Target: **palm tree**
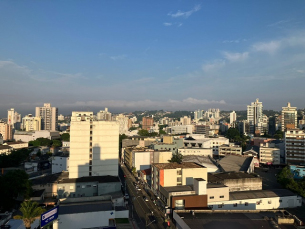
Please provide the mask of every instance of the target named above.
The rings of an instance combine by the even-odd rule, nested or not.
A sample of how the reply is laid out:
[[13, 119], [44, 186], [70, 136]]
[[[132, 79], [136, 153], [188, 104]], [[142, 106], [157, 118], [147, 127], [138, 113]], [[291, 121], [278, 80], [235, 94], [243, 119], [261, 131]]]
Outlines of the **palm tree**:
[[36, 220], [34, 219], [39, 219], [41, 214], [45, 211], [43, 208], [39, 207], [37, 202], [27, 201], [26, 199], [21, 205], [20, 211], [22, 212], [22, 215], [18, 215], [14, 216], [14, 219], [22, 219], [25, 227], [27, 228], [25, 229], [29, 229], [31, 228], [31, 224]]

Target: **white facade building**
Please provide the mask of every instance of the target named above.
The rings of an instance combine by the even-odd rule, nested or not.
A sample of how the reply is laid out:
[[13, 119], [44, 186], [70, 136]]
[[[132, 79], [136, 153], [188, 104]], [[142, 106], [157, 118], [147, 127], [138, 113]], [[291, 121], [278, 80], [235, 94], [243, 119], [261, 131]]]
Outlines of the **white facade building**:
[[119, 126], [119, 134], [126, 134], [128, 132], [129, 128], [129, 118], [122, 114], [120, 114], [116, 116], [115, 119], [118, 122]]
[[193, 155], [204, 156], [208, 157], [209, 156], [213, 157], [213, 152], [212, 148], [199, 148], [193, 147], [191, 148], [185, 147], [178, 149], [178, 153], [183, 155], [184, 156]]
[[189, 134], [193, 133], [193, 125], [182, 125], [178, 126], [174, 126], [170, 127], [171, 131], [171, 134], [176, 134], [189, 133]]
[[260, 144], [259, 153], [259, 159], [260, 163], [265, 164], [273, 164], [275, 165], [280, 164], [280, 149], [275, 147], [275, 143], [262, 143]]
[[102, 121], [111, 121], [111, 114], [108, 110], [108, 108], [105, 108], [105, 110], [100, 110], [97, 114], [97, 120]]
[[230, 114], [230, 122], [231, 126], [235, 121], [236, 123], [236, 115], [235, 111], [232, 111]]
[[25, 131], [40, 131], [41, 129], [41, 117], [35, 117], [31, 114], [29, 114], [23, 118], [22, 119], [22, 129]]
[[70, 155], [69, 178], [76, 178], [88, 176], [106, 176], [104, 175], [118, 176], [119, 130], [119, 124], [115, 121], [97, 121], [93, 119], [93, 112], [72, 112], [70, 132]]
[[13, 109], [15, 108], [12, 108], [8, 110], [7, 123], [7, 124], [11, 125], [14, 129], [18, 129], [20, 128], [21, 118], [21, 114], [20, 114]]
[[43, 130], [39, 131], [27, 131], [29, 132], [23, 131], [16, 131], [14, 134], [13, 138], [16, 142], [17, 141], [27, 142], [36, 140], [38, 138], [47, 138], [51, 140], [60, 138], [60, 135], [58, 131], [54, 131]]
[[252, 134], [256, 133], [255, 132], [255, 130], [260, 130], [260, 124], [263, 120], [263, 107], [262, 102], [259, 102], [259, 99], [256, 99], [256, 101], [251, 103], [251, 105], [248, 105], [247, 108], [247, 120], [249, 124], [250, 132]]
[[55, 173], [59, 173], [65, 171], [69, 171], [69, 157], [67, 156], [53, 156], [52, 159], [52, 174]]
[[53, 131], [57, 130], [58, 116], [58, 109], [55, 107], [51, 107], [51, 104], [49, 103], [44, 103], [44, 106], [42, 107], [36, 107], [35, 114], [36, 117], [41, 117], [41, 130], [53, 130]]

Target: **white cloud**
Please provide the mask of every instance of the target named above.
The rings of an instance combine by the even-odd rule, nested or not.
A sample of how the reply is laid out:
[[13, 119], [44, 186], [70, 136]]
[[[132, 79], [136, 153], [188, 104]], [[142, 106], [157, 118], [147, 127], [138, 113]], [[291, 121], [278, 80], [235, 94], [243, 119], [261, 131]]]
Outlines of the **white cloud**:
[[176, 13], [168, 13], [168, 16], [170, 16], [174, 18], [181, 17], [187, 18], [193, 14], [193, 13], [198, 11], [202, 8], [201, 7], [200, 5], [196, 5], [193, 9], [189, 11], [184, 11], [186, 12], [178, 10]]
[[116, 56], [112, 56], [109, 58], [116, 61], [117, 60], [122, 60], [126, 58], [126, 55], [118, 55]]
[[232, 62], [244, 61], [245, 60], [249, 57], [249, 52], [237, 53], [224, 52], [223, 54], [226, 59]]
[[274, 23], [272, 23], [266, 26], [270, 27], [274, 27], [282, 25], [287, 23], [291, 21], [292, 20], [281, 20]]
[[208, 72], [222, 68], [226, 65], [225, 61], [223, 60], [216, 60], [210, 63], [207, 63], [202, 66], [203, 71]]
[[272, 54], [276, 52], [280, 47], [281, 45], [281, 41], [277, 40], [277, 41], [264, 42], [260, 42], [253, 45], [252, 47], [254, 51], [260, 52], [260, 51], [262, 52], [266, 52], [270, 54]]
[[164, 22], [163, 25], [166, 26], [172, 26], [172, 23]]

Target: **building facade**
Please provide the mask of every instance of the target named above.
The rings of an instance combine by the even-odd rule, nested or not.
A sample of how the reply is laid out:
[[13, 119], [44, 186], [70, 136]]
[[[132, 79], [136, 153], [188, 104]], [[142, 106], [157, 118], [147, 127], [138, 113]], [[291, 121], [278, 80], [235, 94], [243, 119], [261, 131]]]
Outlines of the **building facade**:
[[262, 143], [260, 144], [259, 153], [259, 159], [260, 163], [265, 164], [271, 165], [272, 164], [276, 165], [280, 164], [280, 149], [275, 147], [275, 143]]
[[151, 117], [143, 117], [142, 120], [142, 129], [147, 130], [148, 130], [153, 126], [154, 122], [153, 118]]
[[57, 130], [58, 118], [58, 109], [55, 107], [51, 107], [51, 104], [49, 103], [44, 103], [44, 106], [42, 107], [36, 107], [35, 114], [36, 117], [40, 117], [41, 119], [41, 130], [53, 130], [53, 131]]
[[111, 118], [112, 114], [108, 111], [108, 108], [105, 108], [105, 110], [100, 110], [97, 114], [97, 120], [102, 121], [110, 121], [112, 120], [112, 116]]
[[41, 129], [41, 117], [35, 117], [31, 114], [29, 114], [23, 118], [22, 119], [22, 130], [27, 131], [40, 131]]
[[0, 122], [0, 134], [1, 134], [4, 141], [11, 140], [13, 139], [13, 136], [12, 125], [8, 124], [4, 122]]
[[21, 118], [21, 114], [20, 114], [13, 109], [15, 108], [12, 108], [8, 110], [8, 114], [7, 123], [13, 127], [14, 129], [18, 129], [20, 128]]
[[251, 103], [251, 105], [248, 105], [247, 108], [247, 120], [249, 124], [249, 128], [250, 134], [255, 134], [256, 129], [257, 130], [261, 130], [259, 128], [259, 124], [262, 122], [263, 118], [263, 107], [262, 102], [259, 102], [259, 99], [256, 99], [256, 101]]
[[282, 107], [282, 112], [281, 127], [282, 131], [285, 131], [287, 129], [294, 129], [298, 127], [297, 122], [297, 107], [291, 107], [290, 102], [288, 102], [287, 107]]
[[285, 133], [285, 144], [286, 162], [289, 164], [293, 164], [297, 165], [304, 164], [305, 162], [305, 133], [303, 130], [295, 129], [287, 129]]
[[234, 111], [230, 113], [230, 123], [231, 125], [235, 123], [236, 121], [236, 115], [235, 111]]
[[93, 119], [93, 112], [72, 112], [70, 134], [70, 153], [69, 178], [76, 178], [88, 176], [106, 176], [104, 175], [118, 176], [119, 130], [119, 126], [117, 122], [113, 121], [98, 121]]

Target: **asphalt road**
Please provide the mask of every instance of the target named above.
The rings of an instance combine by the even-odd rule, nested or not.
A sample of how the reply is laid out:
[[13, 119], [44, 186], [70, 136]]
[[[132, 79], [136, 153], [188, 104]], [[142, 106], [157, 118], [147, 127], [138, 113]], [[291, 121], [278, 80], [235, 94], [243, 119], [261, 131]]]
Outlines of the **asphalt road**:
[[[126, 189], [129, 196], [129, 203], [131, 207], [130, 211], [134, 210], [136, 214], [133, 215], [136, 220], [138, 224], [139, 228], [167, 228], [167, 226], [164, 222], [164, 218], [163, 213], [159, 211], [152, 201], [143, 188], [138, 191], [133, 183], [136, 182], [135, 178], [129, 171], [125, 166], [122, 166], [119, 173], [120, 178], [124, 186], [126, 180]], [[145, 196], [149, 201], [144, 201], [143, 196]], [[138, 216], [138, 221], [137, 219]]]
[[[268, 168], [268, 170], [266, 168], [255, 168], [255, 173], [259, 175], [262, 177], [263, 183], [263, 188], [264, 190], [273, 189], [279, 189], [284, 188], [277, 182], [277, 178], [276, 176], [281, 170], [282, 169]], [[268, 171], [266, 172], [265, 172], [266, 170]]]

